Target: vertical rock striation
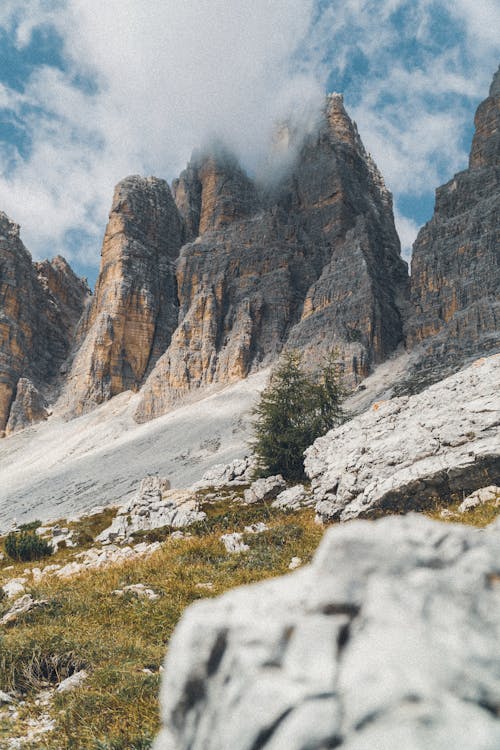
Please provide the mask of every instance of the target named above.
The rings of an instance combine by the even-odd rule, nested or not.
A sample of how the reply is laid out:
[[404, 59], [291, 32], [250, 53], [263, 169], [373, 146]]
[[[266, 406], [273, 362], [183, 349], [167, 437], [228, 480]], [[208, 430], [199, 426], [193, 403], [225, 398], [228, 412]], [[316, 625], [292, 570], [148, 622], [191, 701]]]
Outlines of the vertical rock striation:
[[468, 169], [455, 175], [453, 179], [437, 190], [434, 216], [420, 231], [415, 243], [412, 261], [411, 294], [414, 312], [407, 325], [407, 344], [411, 348], [423, 342], [425, 351], [419, 367], [436, 372], [443, 365], [460, 365], [469, 357], [499, 348], [498, 330], [500, 323], [500, 223], [498, 209], [500, 201], [500, 68], [495, 75], [488, 97], [478, 108], [475, 119], [475, 130]]
[[182, 223], [167, 183], [154, 177], [144, 178], [133, 176], [121, 181], [116, 188], [102, 249], [100, 271], [94, 296], [83, 318], [77, 334], [76, 350], [62, 402], [63, 406], [72, 413], [79, 414], [125, 390], [139, 388], [148, 369], [167, 348], [177, 323], [177, 298], [174, 265], [182, 240]]
[[[13, 403], [17, 396], [15, 413], [8, 429], [12, 431], [14, 423], [17, 429], [45, 417], [42, 406], [44, 398], [37, 389], [50, 389], [57, 379], [60, 368], [69, 351], [76, 324], [81, 315], [88, 292], [87, 284], [73, 273], [63, 258], [32, 264], [31, 257], [20, 239], [19, 226], [13, 223], [4, 213], [0, 213], [0, 435], [4, 435]], [[18, 388], [18, 382], [21, 377], [29, 378]]]
[[290, 143], [297, 155], [289, 171], [270, 188], [257, 190], [231, 157], [219, 153], [201, 160], [197, 157], [174, 185], [175, 200], [186, 225], [187, 238], [198, 238], [182, 248], [177, 268], [180, 322], [167, 352], [160, 358], [144, 386], [136, 417], [140, 422], [159, 415], [192, 389], [245, 377], [251, 371], [274, 360], [285, 345], [302, 348], [311, 362], [323, 351], [338, 344], [350, 373], [364, 375], [372, 362], [381, 361], [402, 339], [401, 307], [407, 291], [407, 273], [394, 226], [391, 197], [344, 109], [341, 95], [329, 96], [317, 129], [301, 143]]

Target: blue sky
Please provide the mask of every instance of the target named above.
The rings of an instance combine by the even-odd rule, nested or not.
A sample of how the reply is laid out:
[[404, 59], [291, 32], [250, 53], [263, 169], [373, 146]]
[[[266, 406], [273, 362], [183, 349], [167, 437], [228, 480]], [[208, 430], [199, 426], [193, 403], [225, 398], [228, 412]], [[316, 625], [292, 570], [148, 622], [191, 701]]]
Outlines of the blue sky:
[[250, 171], [264, 159], [274, 121], [292, 110], [306, 123], [308, 109], [316, 107], [326, 91], [343, 91], [347, 108], [394, 195], [397, 223], [406, 257], [417, 230], [432, 214], [435, 188], [466, 166], [476, 106], [485, 96], [500, 59], [500, 7], [495, 0], [261, 0], [124, 0], [3, 0], [0, 9], [0, 208], [21, 225], [24, 242], [35, 258], [64, 254], [79, 272], [95, 280], [101, 243], [114, 184], [127, 174], [155, 174], [170, 180], [184, 167], [192, 149], [214, 134], [226, 139]]

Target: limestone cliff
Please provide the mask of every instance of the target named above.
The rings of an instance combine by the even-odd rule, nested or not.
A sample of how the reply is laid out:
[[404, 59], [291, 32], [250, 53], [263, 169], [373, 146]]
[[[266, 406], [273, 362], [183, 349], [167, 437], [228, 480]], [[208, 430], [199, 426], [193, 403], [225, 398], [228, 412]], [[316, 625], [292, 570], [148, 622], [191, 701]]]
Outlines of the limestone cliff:
[[424, 352], [419, 368], [436, 372], [446, 364], [459, 365], [475, 354], [494, 350], [500, 346], [498, 331], [500, 323], [500, 286], [499, 263], [500, 227], [498, 208], [500, 200], [500, 68], [494, 78], [488, 97], [478, 108], [475, 119], [475, 131], [468, 169], [455, 175], [453, 179], [437, 190], [434, 216], [420, 231], [415, 243], [412, 261], [411, 294], [415, 312], [408, 324], [407, 342], [410, 349], [423, 341]]
[[72, 413], [79, 414], [125, 390], [139, 388], [147, 371], [167, 348], [177, 323], [177, 298], [174, 265], [181, 244], [182, 224], [167, 182], [153, 177], [145, 178], [134, 176], [121, 181], [116, 188], [102, 249], [100, 270], [96, 290], [77, 332], [75, 353], [61, 405]]
[[200, 235], [182, 248], [177, 268], [180, 321], [169, 348], [146, 381], [137, 415], [139, 422], [161, 414], [191, 389], [244, 377], [251, 371], [274, 360], [285, 345], [303, 348], [311, 361], [325, 349], [340, 345], [349, 373], [364, 375], [372, 362], [381, 361], [402, 340], [402, 323], [399, 305], [406, 293], [407, 275], [393, 221], [391, 198], [376, 167], [364, 149], [356, 129], [346, 113], [340, 95], [328, 97], [317, 131], [297, 147], [297, 155], [291, 170], [271, 188], [251, 189], [249, 180], [230, 158], [225, 160], [226, 178], [219, 157], [208, 157], [200, 168], [197, 161], [188, 167], [174, 187], [177, 204], [188, 226], [188, 236]]
[[196, 153], [187, 168], [173, 184], [175, 201], [185, 226], [184, 239], [190, 241], [209, 230], [216, 230], [254, 213], [258, 204], [257, 190], [235, 159], [221, 144], [215, 144], [205, 153]]
[[26, 376], [31, 382], [28, 388], [26, 381], [20, 390], [14, 416], [9, 428], [15, 423], [17, 430], [41, 418], [41, 407], [35, 406], [35, 401], [43, 402], [42, 394], [38, 400], [33, 398], [37, 388], [33, 383], [44, 389], [49, 389], [59, 375], [59, 369], [68, 354], [76, 323], [81, 315], [88, 292], [87, 284], [73, 273], [64, 259], [59, 256], [50, 262], [32, 264], [31, 256], [24, 246], [19, 235], [19, 226], [15, 224], [4, 214], [0, 212], [0, 434], [4, 434], [16, 393], [19, 379]]

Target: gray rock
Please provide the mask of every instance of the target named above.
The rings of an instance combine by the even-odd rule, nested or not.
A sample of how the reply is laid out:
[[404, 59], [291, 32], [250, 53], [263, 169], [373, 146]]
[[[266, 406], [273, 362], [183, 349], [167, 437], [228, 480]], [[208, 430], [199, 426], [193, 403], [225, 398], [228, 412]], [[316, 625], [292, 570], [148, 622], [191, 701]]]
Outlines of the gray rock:
[[43, 395], [29, 379], [25, 378], [20, 378], [17, 384], [15, 399], [11, 406], [9, 417], [6, 428], [6, 433], [11, 434], [25, 428], [30, 425], [46, 420], [50, 415], [50, 410], [47, 401]]
[[249, 546], [243, 541], [243, 534], [236, 532], [225, 534], [220, 537], [220, 538], [227, 552], [232, 553], [238, 553], [243, 552], [249, 550]]
[[467, 497], [464, 500], [457, 509], [460, 514], [471, 510], [481, 505], [491, 503], [495, 504], [496, 506], [500, 505], [500, 487], [491, 484], [490, 486], [478, 489]]
[[236, 459], [228, 464], [216, 464], [203, 474], [202, 479], [194, 485], [194, 489], [200, 489], [208, 487], [220, 487], [236, 485], [247, 484], [251, 481], [252, 474], [255, 468], [255, 459], [252, 457], [245, 457], [241, 459]]
[[337, 747], [348, 750], [497, 750], [500, 745], [500, 724], [497, 713], [500, 702], [500, 617], [498, 548], [500, 528], [481, 531], [412, 515], [336, 526], [326, 534], [312, 565], [279, 579], [237, 589], [221, 597], [196, 603], [186, 611], [169, 645], [161, 693], [163, 727], [154, 745], [155, 750], [316, 750]]
[[489, 482], [493, 484], [500, 483], [500, 437], [499, 433], [500, 407], [497, 391], [500, 380], [500, 354], [478, 361], [468, 368], [412, 397], [402, 397], [375, 404], [371, 409], [317, 440], [305, 453], [305, 468], [310, 477], [317, 502], [316, 509], [320, 520], [348, 519], [377, 513], [380, 509], [411, 510], [425, 506], [433, 497], [473, 491]]
[[0, 620], [0, 625], [13, 625], [20, 616], [36, 608], [44, 606], [47, 604], [47, 600], [34, 600], [31, 595], [26, 594], [15, 601], [13, 605], [3, 616]]
[[56, 689], [56, 692], [61, 693], [66, 692], [70, 692], [82, 686], [88, 676], [87, 672], [84, 670], [80, 670], [62, 681], [61, 681]]
[[299, 484], [280, 492], [272, 504], [272, 507], [288, 510], [297, 510], [302, 507], [314, 504], [315, 501], [312, 495], [307, 493], [303, 485]]
[[286, 483], [281, 475], [273, 476], [259, 479], [252, 483], [250, 487], [244, 491], [244, 502], [247, 504], [266, 501], [273, 499], [286, 487]]
[[128, 503], [119, 509], [117, 514], [110, 527], [106, 529], [96, 538], [97, 542], [105, 543], [128, 540], [135, 532], [170, 526], [178, 528], [187, 526], [206, 517], [205, 513], [198, 510], [198, 501], [193, 491], [169, 490], [170, 485], [168, 480], [154, 476], [143, 478], [136, 496]]
[[437, 189], [434, 216], [420, 231], [413, 247], [411, 279], [411, 296], [413, 312], [406, 324], [406, 343], [411, 349], [421, 342], [422, 348], [411, 385], [417, 388], [421, 382], [437, 381], [453, 368], [457, 369], [472, 357], [499, 350], [500, 302], [500, 275], [498, 271], [498, 250], [500, 239], [498, 212], [500, 197], [499, 167], [500, 163], [500, 68], [495, 75], [488, 98], [479, 105], [475, 118], [475, 130], [468, 167]]
[[116, 596], [122, 597], [126, 594], [131, 594], [140, 598], [144, 598], [153, 601], [158, 599], [159, 595], [152, 589], [145, 586], [145, 584], [140, 583], [138, 584], [131, 584], [126, 586], [121, 589], [117, 589], [112, 591], [111, 593]]

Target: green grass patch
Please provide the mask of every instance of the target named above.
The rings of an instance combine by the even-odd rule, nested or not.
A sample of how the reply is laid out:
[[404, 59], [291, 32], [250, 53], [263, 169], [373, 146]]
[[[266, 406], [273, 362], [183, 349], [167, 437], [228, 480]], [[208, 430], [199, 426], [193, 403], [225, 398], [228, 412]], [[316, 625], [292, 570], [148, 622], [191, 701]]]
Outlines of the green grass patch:
[[[0, 690], [21, 692], [27, 702], [19, 717], [38, 715], [34, 702], [39, 691], [56, 685], [62, 679], [84, 667], [88, 673], [88, 680], [74, 692], [56, 694], [50, 712], [56, 723], [56, 730], [40, 738], [33, 748], [84, 750], [144, 750], [150, 746], [158, 727], [158, 693], [160, 669], [170, 637], [185, 608], [196, 600], [217, 595], [237, 586], [254, 582], [287, 572], [291, 558], [297, 556], [309, 561], [323, 534], [323, 528], [315, 524], [312, 509], [292, 514], [273, 509], [265, 504], [245, 506], [234, 502], [232, 496], [204, 499], [202, 505], [208, 519], [189, 528], [192, 537], [177, 540], [168, 538], [171, 530], [164, 530], [162, 548], [152, 556], [102, 569], [86, 572], [71, 579], [43, 578], [38, 585], [27, 585], [27, 591], [37, 598], [48, 599], [48, 606], [34, 610], [13, 626], [2, 630], [0, 645]], [[238, 530], [262, 520], [270, 527], [262, 534], [244, 534], [249, 552], [231, 554], [226, 552], [219, 538], [224, 533]], [[113, 512], [105, 513], [71, 525], [87, 547], [91, 539], [110, 523]], [[131, 596], [117, 597], [111, 591], [135, 583], [143, 583], [161, 595], [155, 602]], [[16, 563], [11, 571], [0, 568], [0, 582], [21, 575], [28, 565]], [[46, 562], [65, 564], [76, 550], [61, 550]], [[5, 599], [0, 604], [0, 613], [9, 607]]]

